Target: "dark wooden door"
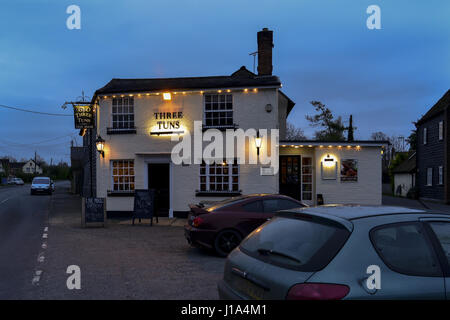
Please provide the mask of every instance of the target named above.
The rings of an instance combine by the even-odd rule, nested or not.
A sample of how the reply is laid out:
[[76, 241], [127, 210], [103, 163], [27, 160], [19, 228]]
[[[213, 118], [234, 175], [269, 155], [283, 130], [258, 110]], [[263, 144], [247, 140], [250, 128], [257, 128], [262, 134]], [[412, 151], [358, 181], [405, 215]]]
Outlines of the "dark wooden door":
[[299, 155], [295, 155], [293, 156], [280, 156], [280, 164], [279, 185], [280, 193], [291, 197], [300, 201], [301, 197], [301, 180], [300, 161], [301, 159]]
[[158, 216], [168, 216], [170, 205], [170, 169], [169, 164], [148, 164], [148, 189], [155, 189], [155, 214], [158, 214]]

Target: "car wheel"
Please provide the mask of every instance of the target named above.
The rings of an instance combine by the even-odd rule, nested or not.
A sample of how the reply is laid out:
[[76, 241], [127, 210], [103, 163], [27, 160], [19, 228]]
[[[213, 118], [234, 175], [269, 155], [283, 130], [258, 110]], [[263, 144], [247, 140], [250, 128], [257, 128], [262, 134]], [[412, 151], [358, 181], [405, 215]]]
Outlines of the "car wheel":
[[222, 256], [223, 257], [227, 256], [229, 252], [230, 252], [239, 245], [242, 239], [242, 237], [237, 231], [231, 230], [224, 230], [219, 233], [216, 238], [214, 244], [214, 248], [218, 255]]

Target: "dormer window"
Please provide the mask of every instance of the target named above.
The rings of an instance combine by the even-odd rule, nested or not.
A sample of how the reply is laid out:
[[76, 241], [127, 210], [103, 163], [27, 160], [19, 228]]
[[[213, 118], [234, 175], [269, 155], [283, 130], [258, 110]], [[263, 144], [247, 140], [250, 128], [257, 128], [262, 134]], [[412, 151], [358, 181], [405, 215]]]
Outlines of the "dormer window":
[[204, 94], [204, 115], [203, 128], [230, 128], [234, 127], [233, 116], [233, 103], [232, 94]]

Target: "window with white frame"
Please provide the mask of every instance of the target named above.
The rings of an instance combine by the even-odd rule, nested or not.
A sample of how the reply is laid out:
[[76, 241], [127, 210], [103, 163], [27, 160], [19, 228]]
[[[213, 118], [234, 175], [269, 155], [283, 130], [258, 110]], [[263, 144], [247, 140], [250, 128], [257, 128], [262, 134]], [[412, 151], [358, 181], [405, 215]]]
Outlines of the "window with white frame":
[[438, 181], [439, 185], [442, 185], [443, 183], [443, 166], [439, 166], [438, 169]]
[[427, 144], [427, 128], [424, 128], [423, 131], [423, 144]]
[[233, 103], [232, 94], [205, 94], [204, 97], [204, 123], [203, 123], [205, 127], [233, 127]]
[[134, 97], [127, 97], [125, 98], [113, 98], [112, 111], [112, 128], [114, 129], [121, 130], [134, 129]]
[[426, 185], [428, 186], [432, 186], [432, 176], [433, 172], [432, 168], [427, 168], [427, 178]]
[[206, 164], [204, 161], [200, 166], [200, 191], [203, 192], [213, 191], [214, 192], [239, 192], [239, 166], [236, 159], [232, 162], [227, 162]]
[[113, 191], [134, 191], [135, 187], [134, 164], [134, 160], [111, 160], [112, 166], [112, 181]]
[[440, 121], [439, 124], [439, 140], [443, 140], [443, 133], [444, 129], [443, 125], [443, 121]]

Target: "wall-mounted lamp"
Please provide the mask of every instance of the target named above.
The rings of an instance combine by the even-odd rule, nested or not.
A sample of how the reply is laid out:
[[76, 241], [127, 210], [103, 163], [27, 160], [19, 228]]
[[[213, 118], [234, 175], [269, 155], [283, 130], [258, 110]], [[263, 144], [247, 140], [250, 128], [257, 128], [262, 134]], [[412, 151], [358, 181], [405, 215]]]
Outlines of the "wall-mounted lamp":
[[98, 136], [98, 138], [96, 140], [96, 146], [97, 150], [102, 156], [104, 159], [104, 148], [105, 140], [100, 137], [102, 136]]
[[332, 157], [328, 154], [324, 160], [323, 161], [324, 167], [332, 167], [336, 164], [334, 163], [335, 161], [333, 157]]
[[169, 92], [167, 93], [163, 93], [163, 99], [166, 100], [171, 100], [171, 93]]
[[257, 131], [257, 135], [255, 139], [255, 145], [257, 149], [257, 156], [259, 156], [259, 152], [262, 144], [262, 139], [259, 135], [259, 131]]

